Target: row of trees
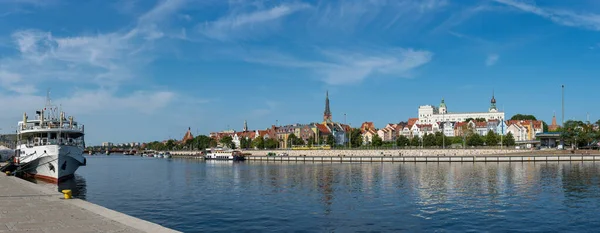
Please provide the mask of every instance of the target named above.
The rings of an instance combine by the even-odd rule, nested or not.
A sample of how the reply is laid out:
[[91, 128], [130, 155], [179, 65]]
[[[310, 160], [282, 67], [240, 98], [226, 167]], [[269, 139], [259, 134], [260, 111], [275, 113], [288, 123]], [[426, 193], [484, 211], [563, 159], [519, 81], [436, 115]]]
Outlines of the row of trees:
[[558, 131], [561, 133], [561, 138], [568, 144], [573, 148], [586, 147], [590, 147], [597, 143], [600, 139], [600, 128], [599, 130], [600, 123], [600, 119], [594, 124], [589, 122], [585, 123], [582, 121], [567, 120], [564, 124]]
[[439, 132], [424, 135], [423, 138], [417, 137], [409, 138], [403, 135], [399, 135], [396, 140], [394, 145], [394, 142], [385, 142], [376, 134], [372, 139], [371, 146], [395, 146], [402, 148], [409, 147], [441, 147], [445, 146], [447, 147], [453, 144], [457, 144], [469, 146], [497, 146], [502, 145], [507, 146], [511, 146], [515, 145], [515, 140], [512, 134], [508, 133], [505, 137], [501, 138], [501, 136], [490, 130], [485, 137], [475, 133], [468, 133], [463, 137], [446, 137], [443, 133]]

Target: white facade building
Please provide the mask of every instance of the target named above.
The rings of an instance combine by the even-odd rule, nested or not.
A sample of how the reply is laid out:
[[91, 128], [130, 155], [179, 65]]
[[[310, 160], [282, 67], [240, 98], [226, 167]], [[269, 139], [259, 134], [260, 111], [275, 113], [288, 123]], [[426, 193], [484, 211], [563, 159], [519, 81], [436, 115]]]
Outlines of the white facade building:
[[448, 112], [446, 105], [443, 98], [439, 107], [440, 108], [429, 105], [424, 105], [419, 107], [418, 112], [418, 124], [433, 124], [439, 122], [462, 122], [469, 118], [483, 118], [487, 121], [492, 120], [496, 120], [503, 121], [505, 116], [504, 112], [500, 112], [496, 107], [496, 101], [494, 97], [492, 97], [491, 102], [491, 106], [487, 112], [476, 112], [458, 113]]

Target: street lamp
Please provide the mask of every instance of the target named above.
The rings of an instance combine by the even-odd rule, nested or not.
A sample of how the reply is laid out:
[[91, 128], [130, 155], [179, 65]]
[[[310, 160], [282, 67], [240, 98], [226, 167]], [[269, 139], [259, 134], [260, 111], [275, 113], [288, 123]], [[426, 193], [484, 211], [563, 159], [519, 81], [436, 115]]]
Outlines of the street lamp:
[[[442, 122], [443, 123], [442, 126], [442, 132], [443, 144], [443, 148], [441, 149], [445, 149], [445, 132], [446, 122]], [[445, 116], [445, 112], [442, 112], [443, 118], [444, 121], [446, 121]]]
[[[344, 125], [348, 124], [346, 122], [346, 113], [344, 113]], [[345, 130], [346, 132], [346, 134], [348, 134], [347, 130]]]

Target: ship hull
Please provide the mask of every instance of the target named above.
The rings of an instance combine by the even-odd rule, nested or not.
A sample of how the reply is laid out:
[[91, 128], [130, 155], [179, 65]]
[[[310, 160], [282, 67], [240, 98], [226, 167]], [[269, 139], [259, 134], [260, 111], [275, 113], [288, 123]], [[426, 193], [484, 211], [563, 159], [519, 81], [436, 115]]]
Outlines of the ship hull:
[[[80, 166], [86, 166], [86, 159], [82, 156], [83, 151], [81, 148], [70, 146], [37, 146], [39, 147], [25, 148], [21, 150], [27, 155], [32, 155], [23, 158], [20, 162], [22, 164], [26, 164], [21, 169], [24, 173], [27, 176], [53, 183], [57, 183], [72, 178]], [[39, 154], [39, 157], [34, 155]]]

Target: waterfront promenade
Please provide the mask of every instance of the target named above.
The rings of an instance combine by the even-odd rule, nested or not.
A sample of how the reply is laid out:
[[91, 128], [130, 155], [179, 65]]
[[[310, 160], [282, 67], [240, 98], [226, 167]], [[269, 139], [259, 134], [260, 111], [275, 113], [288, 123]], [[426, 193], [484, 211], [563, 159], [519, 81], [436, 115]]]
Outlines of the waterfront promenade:
[[329, 156], [338, 157], [342, 156], [346, 157], [351, 156], [363, 157], [376, 156], [471, 156], [494, 155], [504, 155], [527, 152], [528, 151], [509, 149], [370, 149], [364, 150], [350, 149], [346, 150], [340, 149], [335, 150], [259, 150], [247, 151], [253, 155], [258, 156], [265, 156], [269, 153], [275, 153], [277, 154], [285, 152], [290, 156]]
[[16, 177], [0, 174], [0, 232], [41, 232], [45, 233], [54, 232], [171, 232], [178, 232], [159, 225], [123, 214], [79, 199], [63, 199], [63, 194], [57, 192], [46, 187], [29, 182]]

